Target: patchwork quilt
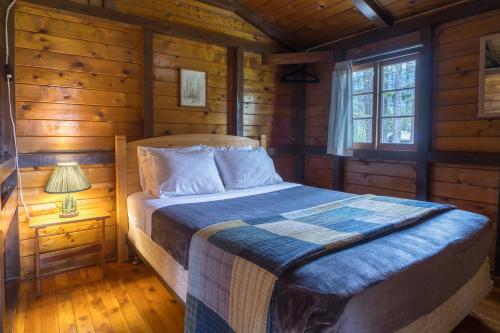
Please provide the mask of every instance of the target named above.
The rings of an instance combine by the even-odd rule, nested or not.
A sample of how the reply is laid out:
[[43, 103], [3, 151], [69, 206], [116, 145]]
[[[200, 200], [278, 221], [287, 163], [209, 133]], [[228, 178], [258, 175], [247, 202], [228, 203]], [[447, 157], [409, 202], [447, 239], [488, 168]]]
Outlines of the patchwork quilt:
[[192, 238], [189, 253], [189, 275], [185, 325], [185, 332], [270, 332], [276, 330], [272, 326], [272, 299], [276, 284], [285, 271], [304, 262], [334, 251], [357, 244], [414, 224], [434, 214], [452, 209], [453, 206], [427, 202], [370, 195], [360, 195], [274, 216], [227, 221], [211, 225], [197, 231]]

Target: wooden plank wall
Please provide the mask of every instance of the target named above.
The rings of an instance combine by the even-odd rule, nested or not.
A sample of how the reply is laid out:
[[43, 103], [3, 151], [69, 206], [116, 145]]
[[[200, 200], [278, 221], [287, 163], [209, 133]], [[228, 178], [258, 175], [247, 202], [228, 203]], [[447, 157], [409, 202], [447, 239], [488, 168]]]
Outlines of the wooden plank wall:
[[[142, 77], [143, 73], [142, 54], [142, 32], [140, 28], [114, 22], [63, 14], [56, 11], [18, 4], [15, 17], [16, 61], [16, 92], [17, 136], [20, 153], [114, 150], [114, 134], [125, 134], [132, 138], [142, 138]], [[93, 187], [89, 190], [76, 194], [80, 209], [103, 207], [112, 213], [115, 208], [114, 165], [87, 165], [82, 166]], [[32, 216], [57, 212], [62, 199], [62, 195], [51, 195], [44, 193], [43, 189], [53, 167], [30, 167], [21, 169], [25, 200]], [[96, 221], [48, 229], [42, 232], [41, 245], [42, 251], [55, 250], [96, 241], [99, 236]], [[20, 240], [22, 271], [24, 277], [31, 276], [33, 269], [34, 233], [28, 227], [25, 211], [20, 206]], [[108, 242], [108, 257], [114, 257], [116, 250], [115, 235], [116, 233], [114, 213], [112, 218], [107, 221], [106, 234]], [[96, 259], [94, 255], [56, 263], [51, 270]]]
[[[314, 73], [320, 77], [320, 82], [316, 84], [306, 84], [306, 98], [305, 103], [306, 107], [305, 142], [306, 146], [326, 146], [327, 140], [327, 129], [330, 100], [331, 80], [331, 73], [335, 64], [312, 64], [307, 67], [309, 72]], [[333, 188], [332, 175], [332, 161], [331, 156], [306, 155], [305, 160], [305, 183], [309, 185], [329, 188]]]
[[[500, 11], [492, 11], [487, 13], [442, 25], [437, 29], [436, 78], [436, 85], [434, 123], [434, 150], [500, 152], [500, 119], [477, 119], [479, 52], [479, 39], [483, 36], [500, 32]], [[493, 227], [497, 228], [497, 220], [500, 168], [493, 167], [439, 164], [432, 167], [431, 195], [434, 200], [439, 201], [450, 202], [466, 209], [486, 215], [495, 222]]]
[[[499, 32], [500, 10], [488, 13], [453, 22], [437, 27], [436, 35], [433, 149], [441, 151], [500, 152], [500, 120], [477, 119], [479, 40], [481, 36]], [[496, 167], [443, 164], [436, 164], [431, 166], [430, 200], [455, 204], [460, 208], [486, 215], [497, 225], [498, 198], [500, 169]], [[345, 163], [345, 190], [354, 193], [371, 193], [409, 198], [415, 198], [415, 162], [359, 160], [348, 158]], [[319, 95], [317, 86], [309, 85], [307, 92], [307, 144], [324, 146], [326, 142], [326, 125], [329, 90]], [[327, 187], [331, 185], [331, 164], [328, 157], [308, 156], [306, 167], [306, 180], [311, 184]], [[414, 33], [347, 51], [348, 57], [356, 58], [372, 53], [403, 47], [419, 41], [419, 34]], [[316, 66], [309, 67], [329, 82], [332, 69]], [[491, 248], [491, 256], [494, 263], [494, 247]]]
[[[203, 133], [226, 134], [227, 129], [228, 71], [227, 62], [227, 48], [206, 43], [196, 42], [168, 36], [155, 34], [153, 39], [154, 45], [154, 114], [154, 135], [159, 136], [168, 134]], [[208, 83], [207, 94], [207, 108], [192, 108], [180, 107], [179, 94], [179, 68], [185, 68], [203, 71], [207, 72]]]
[[[291, 68], [287, 66], [262, 65], [262, 55], [245, 51], [244, 56], [244, 100], [243, 131], [245, 136], [256, 138], [262, 134], [267, 136], [268, 147], [275, 148], [291, 147], [295, 144], [294, 121], [294, 116], [296, 109], [296, 84], [283, 83], [279, 78]], [[273, 156], [278, 171], [285, 179], [290, 181], [294, 180], [294, 156], [290, 155]]]
[[174, 22], [198, 28], [202, 30], [211, 31], [234, 37], [267, 45], [277, 45], [274, 41], [259, 30], [234, 13], [230, 11], [218, 8], [193, 0], [161, 1], [118, 0], [114, 0], [110, 2], [114, 10], [122, 12], [161, 20], [167, 22]]
[[[26, 4], [18, 4], [15, 21], [17, 93], [16, 104], [19, 149], [21, 153], [112, 151], [114, 147], [113, 135], [124, 134], [131, 140], [142, 137], [143, 123], [144, 45], [142, 28], [117, 22], [93, 18]], [[228, 52], [226, 47], [164, 35], [153, 34], [154, 135], [190, 133], [211, 133], [226, 134], [228, 130]], [[293, 130], [294, 95], [292, 86], [283, 86], [279, 81], [280, 73], [278, 67], [262, 67], [260, 54], [245, 54], [245, 135], [254, 136], [268, 134], [270, 147], [288, 147], [294, 144]], [[145, 17], [175, 22], [267, 45], [276, 45], [267, 36], [231, 12], [189, 0], [169, 2], [126, 0], [114, 0], [112, 5], [115, 10]], [[111, 212], [115, 211], [114, 165], [110, 164], [81, 165], [92, 184], [92, 189], [76, 194], [81, 209], [103, 207]], [[22, 168], [22, 177], [26, 202], [32, 215], [55, 213], [59, 208], [62, 196], [45, 194], [43, 188], [54, 166]], [[208, 71], [208, 109], [179, 108], [178, 71], [180, 67]], [[88, 223], [47, 229], [42, 235], [42, 252], [93, 242], [97, 236], [97, 223]], [[33, 270], [33, 232], [28, 228], [26, 215], [21, 206], [19, 210], [23, 277], [31, 277]], [[293, 180], [294, 157], [287, 155], [273, 156], [279, 172], [288, 180]], [[107, 224], [108, 258], [114, 258], [116, 251], [114, 213]], [[96, 256], [87, 256], [57, 263], [47, 268], [51, 270], [94, 261]], [[73, 0], [86, 6], [87, 1]]]
[[[155, 116], [154, 135], [189, 133], [209, 133], [226, 134], [230, 125], [228, 90], [228, 48], [208, 43], [191, 41], [184, 39], [154, 34], [154, 66]], [[244, 52], [244, 135], [255, 137], [261, 134], [269, 135], [268, 141], [269, 147], [288, 147], [293, 145], [293, 117], [294, 107], [292, 87], [281, 84], [278, 79], [286, 68], [282, 66], [262, 66], [262, 58], [260, 54]], [[245, 40], [275, 46], [276, 42], [232, 12], [190, 0], [183, 0], [175, 2], [140, 2], [136, 0], [114, 0], [113, 8], [121, 12], [180, 23], [211, 31], [215, 31]], [[178, 108], [178, 69], [181, 67], [208, 71], [208, 106], [206, 110]], [[294, 157], [288, 155], [272, 156], [279, 172], [288, 180], [293, 180]], [[271, 126], [276, 129], [271, 134]]]

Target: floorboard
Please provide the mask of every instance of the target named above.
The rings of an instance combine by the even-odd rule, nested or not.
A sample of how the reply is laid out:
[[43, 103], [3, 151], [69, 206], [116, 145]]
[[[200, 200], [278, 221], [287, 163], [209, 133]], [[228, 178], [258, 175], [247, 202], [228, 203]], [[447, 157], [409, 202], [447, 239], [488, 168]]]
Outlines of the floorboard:
[[[93, 266], [44, 278], [42, 282], [42, 295], [39, 299], [35, 295], [34, 283], [30, 281], [23, 281], [14, 326], [14, 333], [49, 333], [76, 332], [80, 333], [109, 332], [165, 332], [172, 333], [183, 332], [184, 308], [147, 267], [143, 265], [112, 263], [107, 265], [104, 279], [98, 266]], [[497, 284], [492, 291], [460, 325], [452, 333], [500, 333], [500, 288]]]

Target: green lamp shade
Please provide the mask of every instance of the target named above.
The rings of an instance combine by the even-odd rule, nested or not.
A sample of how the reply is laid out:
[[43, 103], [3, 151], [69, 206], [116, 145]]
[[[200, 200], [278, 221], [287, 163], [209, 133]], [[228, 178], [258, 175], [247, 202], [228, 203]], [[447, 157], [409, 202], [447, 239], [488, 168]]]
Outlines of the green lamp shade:
[[90, 188], [91, 186], [78, 164], [73, 162], [68, 163], [61, 163], [57, 164], [50, 177], [45, 187], [45, 192], [50, 193], [56, 194], [77, 192], [86, 190]]

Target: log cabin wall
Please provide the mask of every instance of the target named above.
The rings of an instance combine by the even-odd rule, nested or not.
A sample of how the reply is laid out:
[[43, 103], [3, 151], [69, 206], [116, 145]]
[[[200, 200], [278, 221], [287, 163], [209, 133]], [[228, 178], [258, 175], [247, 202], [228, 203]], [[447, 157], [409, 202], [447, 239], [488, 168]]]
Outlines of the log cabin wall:
[[[291, 69], [287, 66], [262, 65], [262, 55], [256, 53], [244, 52], [244, 85], [243, 135], [257, 139], [259, 135], [267, 135], [268, 148], [285, 148], [295, 146], [294, 117], [296, 110], [296, 92], [298, 88], [295, 84], [281, 83], [280, 77]], [[291, 181], [295, 180], [295, 156], [288, 154], [280, 154], [273, 157], [277, 170], [285, 180]]]
[[[144, 32], [141, 27], [20, 2], [16, 8], [15, 26], [16, 52], [16, 104], [19, 150], [23, 166], [21, 170], [25, 199], [32, 215], [57, 213], [63, 196], [46, 194], [43, 190], [54, 164], [35, 165], [40, 161], [60, 158], [65, 153], [89, 153], [90, 162], [80, 163], [92, 184], [92, 189], [76, 194], [80, 209], [102, 207], [113, 213], [113, 217], [107, 221], [108, 259], [116, 257], [115, 227], [114, 164], [107, 153], [114, 150], [114, 134], [125, 134], [131, 140], [143, 137], [144, 70]], [[153, 135], [189, 133], [231, 133], [228, 79], [228, 49], [222, 45], [155, 33], [153, 37], [153, 83]], [[244, 135], [255, 137], [261, 134], [269, 135], [269, 147], [287, 147], [293, 145], [293, 87], [278, 82], [284, 66], [262, 66], [261, 54], [244, 52]], [[114, 0], [112, 5], [114, 10], [143, 17], [180, 23], [267, 45], [276, 45], [272, 40], [231, 12], [188, 0], [179, 2], [147, 2], [127, 0]], [[46, 229], [41, 234], [41, 252], [93, 243], [98, 237], [97, 221]], [[180, 67], [208, 71], [208, 108], [202, 110], [179, 107], [178, 71]], [[28, 228], [26, 215], [19, 201], [21, 266], [24, 279], [30, 277], [33, 272], [34, 232]], [[274, 159], [279, 172], [288, 180], [293, 180], [294, 155], [275, 155]], [[47, 267], [51, 271], [96, 261], [98, 257], [90, 255], [59, 262]], [[102, 5], [102, 1], [72, 1], [86, 5]]]
[[[500, 152], [500, 119], [477, 119], [478, 95], [479, 41], [482, 36], [500, 32], [500, 11], [492, 11], [479, 15], [442, 25], [437, 28], [436, 45], [434, 128], [433, 148], [438, 151], [461, 151]], [[462, 208], [486, 215], [493, 221], [496, 235], [497, 221], [500, 169], [496, 167], [437, 164], [432, 166], [431, 200], [449, 202]], [[491, 255], [495, 256], [492, 248]]]
[[[479, 41], [481, 36], [500, 32], [500, 10], [487, 13], [448, 23], [437, 27], [435, 37], [433, 147], [434, 151], [495, 152], [500, 152], [500, 120], [477, 118], [478, 91]], [[493, 221], [496, 236], [500, 171], [498, 167], [448, 164], [431, 164], [430, 200], [454, 204], [460, 208], [486, 215]], [[353, 193], [371, 193], [408, 198], [415, 198], [416, 164], [412, 161], [360, 160], [353, 158], [346, 158], [344, 164], [344, 190]], [[306, 141], [309, 146], [326, 146], [328, 110], [330, 97], [329, 86], [332, 68], [321, 65], [314, 65], [309, 68], [324, 78], [323, 82], [325, 86], [308, 85], [306, 95], [307, 112], [306, 133]], [[306, 179], [308, 183], [328, 188], [332, 186], [332, 157], [309, 154], [306, 158]], [[417, 32], [352, 50], [347, 51], [348, 58], [356, 58], [386, 50], [399, 48], [418, 42], [420, 38]], [[495, 262], [494, 244], [490, 253], [491, 264]]]
[[[305, 142], [306, 146], [326, 146], [327, 141], [328, 119], [331, 89], [331, 73], [335, 64], [314, 64], [308, 66], [308, 71], [317, 75], [320, 79], [319, 83], [306, 85], [305, 110], [306, 115], [305, 130]], [[332, 171], [332, 158], [328, 155], [320, 155], [306, 154], [305, 159], [305, 183], [309, 185], [327, 188], [333, 188]]]
[[[123, 134], [136, 139], [142, 137], [142, 105], [143, 45], [141, 28], [104, 20], [61, 13], [55, 10], [24, 5], [17, 5], [15, 18], [16, 62], [16, 96], [18, 153], [43, 156], [43, 152], [77, 152], [112, 151], [114, 147], [114, 134]], [[28, 166], [21, 169], [24, 197], [32, 216], [58, 212], [63, 195], [44, 194], [44, 187], [54, 166]], [[92, 189], [76, 194], [80, 209], [100, 207], [114, 213], [115, 202], [114, 164], [81, 165], [92, 184]], [[44, 229], [41, 235], [41, 251], [50, 251], [94, 242], [99, 239], [98, 222], [91, 222]], [[19, 208], [22, 275], [28, 278], [33, 272], [34, 233], [28, 226], [24, 208]], [[109, 258], [115, 257], [116, 249], [115, 239], [116, 231], [114, 214], [112, 218], [107, 220], [106, 231]], [[53, 270], [96, 260], [96, 256], [90, 255], [56, 263], [48, 269]]]
[[[111, 7], [115, 10], [120, 12], [163, 21], [182, 24], [203, 30], [258, 43], [271, 46], [277, 44], [272, 39], [234, 13], [230, 11], [218, 8], [193, 0], [167, 1], [150, 1], [128, 0], [103, 1], [109, 2]], [[80, 2], [86, 4], [87, 0], [82, 0]]]
[[[159, 34], [154, 34], [153, 42], [154, 56], [154, 135], [189, 133], [201, 133], [234, 134], [231, 129], [234, 110], [231, 110], [229, 76], [230, 57], [228, 48], [208, 42], [196, 41]], [[287, 70], [286, 66], [262, 66], [262, 55], [254, 52], [244, 52], [243, 67], [243, 135], [253, 137], [263, 134], [269, 135], [268, 144], [269, 148], [288, 147], [294, 145], [293, 122], [292, 115], [294, 110], [293, 93], [294, 86], [286, 85], [280, 82], [281, 74]], [[113, 0], [113, 9], [125, 13], [187, 25], [271, 47], [276, 46], [276, 42], [232, 12], [190, 0], [157, 2], [153, 1], [145, 2], [134, 0]], [[208, 107], [204, 109], [179, 107], [178, 82], [178, 70], [182, 67], [208, 72]], [[273, 155], [278, 171], [287, 180], [294, 180], [294, 156], [289, 154]]]
[[[227, 130], [228, 73], [227, 58], [227, 48], [215, 45], [182, 39], [164, 35], [154, 34], [154, 70], [154, 136], [189, 133], [203, 133], [226, 134]], [[207, 72], [207, 108], [188, 108], [179, 106], [179, 68], [185, 68], [203, 71]]]

